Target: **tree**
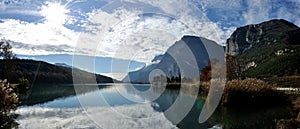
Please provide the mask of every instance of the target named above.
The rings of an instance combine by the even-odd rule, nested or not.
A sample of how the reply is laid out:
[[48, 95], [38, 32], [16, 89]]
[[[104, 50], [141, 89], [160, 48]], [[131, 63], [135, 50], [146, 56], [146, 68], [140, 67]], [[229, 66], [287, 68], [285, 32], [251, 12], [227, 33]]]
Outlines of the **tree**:
[[[15, 88], [10, 85], [5, 79], [4, 81], [0, 80], [0, 128], [15, 128], [18, 124], [14, 121], [15, 115], [14, 115], [10, 113], [11, 111], [16, 109], [19, 101], [18, 100], [18, 95], [16, 91], [14, 90]], [[15, 68], [14, 61], [15, 57], [12, 51], [11, 40], [1, 39], [0, 42], [0, 58], [4, 60], [4, 68], [0, 70], [1, 77], [4, 78], [10, 79], [11, 75], [12, 75]]]
[[15, 58], [15, 57], [11, 49], [12, 49], [11, 43], [13, 43], [13, 41], [4, 39], [3, 37], [0, 41], [0, 57], [2, 57], [4, 59], [11, 59]]
[[9, 81], [12, 77], [13, 72], [15, 69], [15, 60], [16, 58], [11, 49], [12, 49], [11, 43], [12, 45], [13, 41], [4, 39], [3, 37], [0, 41], [0, 58], [4, 60], [4, 68], [0, 70], [0, 75], [1, 73], [0, 77], [3, 79], [8, 79]]
[[211, 61], [209, 61], [206, 67], [205, 67], [201, 70], [200, 81], [210, 81], [211, 79]]

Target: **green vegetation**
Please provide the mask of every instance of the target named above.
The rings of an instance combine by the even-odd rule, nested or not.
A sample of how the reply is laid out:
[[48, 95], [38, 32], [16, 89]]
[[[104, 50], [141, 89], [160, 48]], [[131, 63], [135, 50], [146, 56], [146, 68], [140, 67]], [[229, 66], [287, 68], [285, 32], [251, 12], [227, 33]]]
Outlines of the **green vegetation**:
[[227, 69], [228, 73], [227, 75], [229, 80], [235, 79], [252, 78], [260, 78], [260, 79], [272, 77], [280, 77], [294, 75], [300, 76], [300, 67], [299, 63], [300, 57], [300, 46], [296, 45], [290, 46], [282, 44], [280, 45], [273, 45], [261, 47], [262, 46], [253, 48], [242, 54], [237, 56], [227, 55]]
[[299, 63], [300, 57], [300, 46], [296, 45], [290, 46], [283, 44], [279, 45], [276, 45], [263, 47], [259, 47], [250, 50], [244, 54], [236, 57], [240, 60], [242, 66], [240, 67], [244, 67], [250, 62], [254, 62], [258, 65], [256, 67], [252, 67], [243, 71], [245, 77], [256, 77], [262, 78], [266, 77], [283, 76], [296, 75], [300, 75], [300, 71], [299, 73], [300, 67]]

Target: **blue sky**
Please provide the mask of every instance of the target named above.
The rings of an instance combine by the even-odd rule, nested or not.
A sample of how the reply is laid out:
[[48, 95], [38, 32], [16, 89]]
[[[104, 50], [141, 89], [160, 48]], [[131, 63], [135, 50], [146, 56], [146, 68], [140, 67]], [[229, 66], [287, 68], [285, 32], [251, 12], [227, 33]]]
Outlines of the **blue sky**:
[[180, 39], [183, 35], [195, 35], [207, 38], [213, 40], [219, 44], [224, 45], [227, 39], [234, 30], [238, 27], [250, 24], [255, 24], [275, 18], [289, 20], [300, 27], [300, 0], [294, 0], [204, 0], [115, 0], [52, 0], [48, 1], [26, 0], [2, 0], [0, 3], [0, 37], [12, 40], [16, 42], [13, 46], [13, 50], [16, 54], [27, 55], [74, 54], [104, 57], [128, 60], [132, 60], [145, 63], [149, 65], [154, 56], [162, 54], [176, 41]]

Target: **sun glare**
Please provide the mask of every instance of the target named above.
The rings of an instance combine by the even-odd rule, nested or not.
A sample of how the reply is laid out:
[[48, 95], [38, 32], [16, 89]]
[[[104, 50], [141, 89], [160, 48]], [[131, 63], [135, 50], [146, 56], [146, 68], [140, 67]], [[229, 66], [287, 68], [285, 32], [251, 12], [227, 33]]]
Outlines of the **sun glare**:
[[66, 9], [64, 5], [62, 5], [59, 3], [48, 3], [44, 6], [42, 6], [41, 12], [42, 16], [44, 16], [46, 20], [46, 22], [52, 25], [57, 26], [63, 25], [66, 21], [67, 17], [67, 13], [70, 11]]

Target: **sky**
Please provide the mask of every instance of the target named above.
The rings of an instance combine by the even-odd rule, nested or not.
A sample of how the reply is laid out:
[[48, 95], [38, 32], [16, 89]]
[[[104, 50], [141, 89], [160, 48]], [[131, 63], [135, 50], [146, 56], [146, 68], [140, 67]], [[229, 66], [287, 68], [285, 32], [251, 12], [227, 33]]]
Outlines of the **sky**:
[[226, 40], [236, 28], [249, 24], [255, 24], [272, 19], [284, 19], [300, 26], [300, 0], [193, 0], [90, 0], [52, 0], [48, 1], [32, 0], [0, 0], [0, 37], [14, 41], [13, 50], [16, 54], [27, 55], [74, 54], [114, 58], [128, 60], [132, 60], [149, 65], [155, 56], [163, 54], [174, 42], [179, 40], [184, 35], [194, 35], [204, 37], [214, 41], [221, 45], [225, 44]]

